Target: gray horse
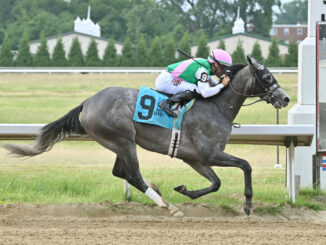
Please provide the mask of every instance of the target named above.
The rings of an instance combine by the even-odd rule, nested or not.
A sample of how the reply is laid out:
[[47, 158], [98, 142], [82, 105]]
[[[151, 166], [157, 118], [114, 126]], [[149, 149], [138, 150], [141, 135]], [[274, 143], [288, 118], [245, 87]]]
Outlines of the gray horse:
[[[150, 151], [167, 154], [170, 143], [171, 131], [160, 127], [133, 121], [133, 116], [138, 93], [137, 89], [114, 87], [109, 87], [89, 98], [61, 118], [43, 127], [33, 145], [16, 145], [8, 144], [3, 146], [14, 154], [20, 156], [32, 156], [40, 154], [50, 149], [57, 142], [72, 134], [86, 134], [103, 146], [117, 154], [112, 173], [116, 176], [126, 180], [132, 185], [145, 194], [161, 207], [168, 208], [173, 216], [181, 216], [182, 212], [162, 198], [158, 189], [144, 180], [140, 172], [136, 149], [137, 144]], [[243, 67], [235, 76], [229, 86], [221, 93], [205, 100], [198, 100], [191, 109], [185, 114], [182, 125], [182, 131], [177, 158], [181, 159], [188, 164], [195, 170], [211, 182], [209, 187], [199, 190], [188, 190], [185, 185], [178, 185], [174, 190], [193, 199], [200, 197], [209, 193], [218, 191], [222, 183], [212, 168], [213, 166], [230, 167], [238, 167], [244, 171], [245, 189], [244, 193], [246, 200], [243, 209], [249, 216], [252, 203], [252, 194], [251, 167], [247, 161], [223, 152], [230, 135], [233, 121], [247, 97], [259, 97], [271, 104], [276, 108], [281, 108], [287, 106], [290, 100], [267, 68], [257, 62], [253, 58], [248, 56], [248, 65]]]

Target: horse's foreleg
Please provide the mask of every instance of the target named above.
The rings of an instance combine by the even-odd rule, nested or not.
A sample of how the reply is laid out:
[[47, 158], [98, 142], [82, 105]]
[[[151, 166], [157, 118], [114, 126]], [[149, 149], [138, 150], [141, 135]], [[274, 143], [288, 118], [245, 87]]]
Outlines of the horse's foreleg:
[[232, 156], [232, 155], [222, 152], [216, 152], [216, 153], [212, 155], [209, 159], [209, 165], [214, 166], [233, 167], [237, 167], [243, 170], [244, 174], [245, 186], [245, 190], [244, 194], [246, 198], [246, 201], [244, 206], [244, 210], [247, 215], [251, 214], [250, 213], [250, 210], [252, 206], [252, 198], [253, 194], [252, 187], [252, 182], [251, 177], [252, 169], [250, 165], [246, 160]]
[[208, 194], [212, 192], [215, 192], [220, 188], [221, 182], [220, 180], [211, 167], [202, 165], [200, 162], [193, 162], [187, 161], [186, 163], [188, 164], [195, 170], [200, 174], [212, 182], [211, 186], [200, 190], [192, 191], [187, 190], [186, 186], [184, 185], [180, 185], [174, 188], [174, 190], [189, 197], [193, 199], [195, 199], [204, 195]]

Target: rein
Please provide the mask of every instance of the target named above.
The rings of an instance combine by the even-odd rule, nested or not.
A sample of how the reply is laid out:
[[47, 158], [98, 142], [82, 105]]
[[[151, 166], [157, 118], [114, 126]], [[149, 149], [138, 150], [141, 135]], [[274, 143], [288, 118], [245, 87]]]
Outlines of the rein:
[[236, 91], [231, 84], [232, 82], [229, 83], [229, 85], [231, 88], [232, 92], [240, 96], [249, 97], [258, 97], [263, 96], [271, 92], [260, 80], [255, 71], [252, 71], [252, 70], [251, 66], [250, 69], [251, 73], [255, 76], [252, 77], [252, 82], [251, 82], [252, 84], [255, 78], [257, 79], [260, 84], [264, 89], [265, 91], [264, 93], [256, 94], [243, 94], [239, 92]]
[[[256, 77], [256, 79], [264, 89], [265, 92], [258, 94], [244, 94], [236, 91], [233, 87], [230, 81], [229, 85], [233, 93], [240, 96], [248, 97], [252, 98], [253, 97], [257, 97], [266, 96], [266, 95], [270, 97], [272, 94], [273, 90], [277, 88], [277, 85], [274, 89], [274, 86], [266, 87], [257, 75], [258, 74], [254, 71], [253, 71], [251, 66], [250, 65], [250, 70], [253, 75], [251, 84], [253, 84], [254, 81]], [[243, 106], [249, 106], [259, 102], [265, 101], [262, 99], [260, 99], [258, 100], [248, 104], [242, 105]]]

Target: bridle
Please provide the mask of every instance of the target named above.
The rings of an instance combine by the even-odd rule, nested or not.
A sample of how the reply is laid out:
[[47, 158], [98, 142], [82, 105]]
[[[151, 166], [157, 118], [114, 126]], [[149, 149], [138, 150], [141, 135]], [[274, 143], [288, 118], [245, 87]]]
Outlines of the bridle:
[[[241, 96], [248, 97], [263, 97], [267, 95], [272, 96], [271, 93], [272, 93], [280, 86], [277, 84], [275, 84], [267, 88], [258, 76], [255, 70], [253, 69], [252, 65], [249, 65], [251, 73], [253, 74], [251, 85], [253, 83], [255, 78], [260, 84], [262, 88], [263, 86], [264, 92], [259, 94], [254, 94], [248, 95], [237, 92], [237, 91], [232, 87], [231, 82], [230, 80], [229, 85], [234, 93]], [[212, 59], [217, 63], [222, 72], [222, 74], [220, 77], [222, 80], [227, 74], [226, 67], [219, 62], [215, 56], [214, 53], [212, 53], [208, 56]], [[264, 66], [260, 64], [255, 63], [255, 64], [257, 67], [257, 69], [262, 70], [264, 69]], [[276, 87], [275, 88], [272, 86], [276, 85]], [[265, 74], [264, 76], [267, 75], [269, 74]]]
[[[255, 81], [259, 81], [258, 82], [263, 89], [264, 92], [256, 94], [252, 93], [253, 94], [244, 94], [236, 91], [232, 85], [232, 82], [228, 83], [233, 93], [240, 96], [249, 97], [260, 97], [261, 99], [252, 103], [246, 105], [250, 105], [261, 101], [266, 101], [267, 103], [271, 103], [271, 102], [274, 97], [273, 92], [277, 89], [281, 87], [276, 83], [275, 83], [270, 86], [266, 86], [264, 83], [257, 74], [257, 73], [251, 65], [249, 65], [251, 74], [253, 75], [251, 83], [252, 85]], [[265, 74], [264, 76], [263, 74], [263, 79], [272, 79], [272, 77], [268, 78], [266, 77], [268, 76], [272, 76], [269, 74]], [[260, 65], [257, 69], [262, 70], [264, 69], [264, 65]], [[226, 76], [226, 73], [222, 75], [222, 77]]]
[[[265, 69], [263, 65], [258, 63], [257, 61], [252, 58], [251, 58], [254, 62], [250, 61], [249, 67], [252, 75], [252, 79], [251, 84], [253, 84], [256, 79], [260, 85], [263, 89], [264, 91], [263, 93], [255, 94], [254, 93], [250, 94], [243, 94], [239, 92], [238, 92], [233, 88], [232, 83], [230, 80], [229, 85], [233, 93], [240, 96], [249, 97], [258, 97], [262, 98], [252, 103], [244, 105], [242, 106], [246, 106], [254, 104], [258, 102], [265, 101], [268, 103], [271, 103], [275, 96], [273, 94], [276, 89], [280, 88], [280, 86], [276, 83], [272, 84], [268, 88], [264, 83], [257, 74], [257, 73], [253, 66], [258, 70], [263, 70]], [[227, 72], [225, 66], [220, 63], [216, 58], [213, 52], [212, 55], [210, 53], [209, 57], [213, 59], [218, 65], [222, 71], [222, 75], [219, 77], [223, 79], [226, 75], [227, 77]], [[271, 84], [272, 80], [272, 75], [268, 73], [263, 75], [263, 79], [265, 80], [269, 79]], [[265, 77], [269, 75], [269, 78]], [[248, 59], [249, 61], [249, 57], [248, 55]]]

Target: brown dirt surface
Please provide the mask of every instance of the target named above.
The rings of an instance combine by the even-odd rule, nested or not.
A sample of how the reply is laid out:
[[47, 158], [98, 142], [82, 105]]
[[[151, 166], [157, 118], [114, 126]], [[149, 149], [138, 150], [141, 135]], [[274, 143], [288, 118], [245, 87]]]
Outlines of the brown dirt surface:
[[260, 215], [254, 209], [250, 216], [218, 207], [214, 208], [207, 205], [194, 204], [188, 203], [177, 206], [186, 214], [182, 218], [171, 217], [167, 211], [156, 206], [149, 206], [134, 202], [115, 204], [106, 202], [95, 204], [59, 204], [53, 205], [17, 204], [10, 204], [0, 205], [0, 244], [99, 244], [241, 244], [326, 244], [326, 211], [317, 212], [306, 208], [293, 208], [284, 205], [280, 213]]

